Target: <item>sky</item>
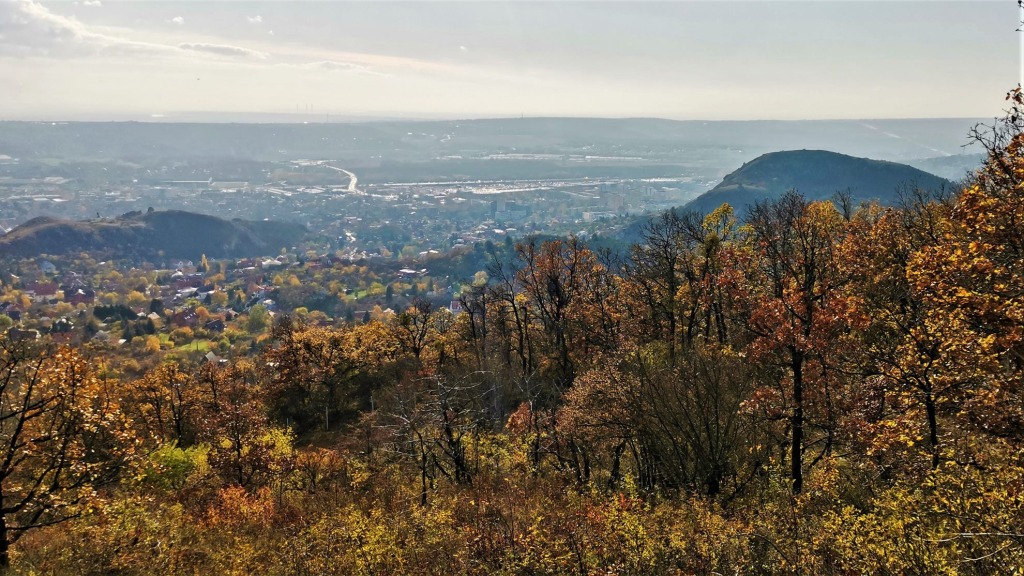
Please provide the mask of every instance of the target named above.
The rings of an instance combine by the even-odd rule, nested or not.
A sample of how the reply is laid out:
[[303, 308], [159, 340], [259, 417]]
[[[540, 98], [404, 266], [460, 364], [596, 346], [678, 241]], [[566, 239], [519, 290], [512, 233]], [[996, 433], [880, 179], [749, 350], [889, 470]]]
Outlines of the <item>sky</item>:
[[1015, 0], [925, 1], [662, 1], [462, 2], [224, 1], [0, 0], [0, 120], [170, 120], [201, 117], [213, 121], [296, 113], [330, 121], [364, 117], [451, 118], [542, 116], [652, 117], [702, 120], [987, 117], [1000, 116], [1006, 92], [1020, 81], [1022, 42]]

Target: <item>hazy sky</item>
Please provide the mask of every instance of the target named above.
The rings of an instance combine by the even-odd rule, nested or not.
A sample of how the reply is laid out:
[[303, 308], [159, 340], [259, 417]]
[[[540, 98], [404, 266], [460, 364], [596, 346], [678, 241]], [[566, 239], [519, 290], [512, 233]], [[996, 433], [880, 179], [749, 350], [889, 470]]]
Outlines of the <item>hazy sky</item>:
[[416, 2], [66, 1], [0, 0], [0, 119], [73, 119], [172, 118], [179, 112], [293, 113], [310, 109], [319, 114], [347, 115], [472, 117], [534, 115], [611, 116], [653, 116], [684, 119], [763, 119], [924, 117], [991, 117], [1000, 113], [1005, 92], [1019, 81], [1020, 41], [1015, 0], [925, 1], [594, 2]]

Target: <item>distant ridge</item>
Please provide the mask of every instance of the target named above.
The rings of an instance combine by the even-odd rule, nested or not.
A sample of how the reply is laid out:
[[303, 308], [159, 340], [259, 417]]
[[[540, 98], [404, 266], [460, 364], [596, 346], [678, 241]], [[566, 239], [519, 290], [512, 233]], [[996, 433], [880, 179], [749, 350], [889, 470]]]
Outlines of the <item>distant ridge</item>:
[[212, 258], [251, 256], [276, 253], [283, 247], [289, 247], [306, 235], [305, 227], [297, 224], [269, 221], [226, 220], [212, 216], [176, 210], [147, 212], [130, 212], [117, 218], [81, 221], [60, 220], [46, 217], [34, 218], [0, 237], [0, 256], [28, 257], [43, 254], [60, 255], [85, 251], [110, 257], [155, 259], [166, 258], [197, 259], [204, 254]]
[[727, 176], [718, 185], [688, 203], [683, 207], [707, 213], [727, 202], [740, 213], [756, 202], [777, 198], [789, 190], [796, 190], [809, 200], [832, 199], [837, 192], [849, 190], [855, 202], [877, 200], [884, 204], [896, 203], [899, 187], [910, 185], [933, 191], [953, 185], [950, 181], [904, 164], [855, 157], [823, 150], [793, 150], [765, 154], [745, 164]]
[[285, 161], [299, 158], [360, 160], [364, 165], [376, 165], [381, 160], [430, 160], [440, 156], [512, 149], [547, 152], [626, 149], [639, 151], [652, 144], [682, 152], [675, 160], [691, 162], [695, 151], [714, 151], [714, 157], [748, 159], [769, 151], [804, 148], [837, 150], [848, 154], [906, 162], [946, 151], [981, 152], [980, 148], [961, 148], [969, 128], [991, 118], [934, 119], [775, 121], [707, 121], [646, 118], [526, 118], [420, 121], [402, 120], [349, 123], [245, 124], [217, 124], [177, 122], [46, 122], [0, 121], [0, 154], [28, 161], [94, 162], [121, 159], [134, 163], [174, 159], [205, 160], [216, 158]]

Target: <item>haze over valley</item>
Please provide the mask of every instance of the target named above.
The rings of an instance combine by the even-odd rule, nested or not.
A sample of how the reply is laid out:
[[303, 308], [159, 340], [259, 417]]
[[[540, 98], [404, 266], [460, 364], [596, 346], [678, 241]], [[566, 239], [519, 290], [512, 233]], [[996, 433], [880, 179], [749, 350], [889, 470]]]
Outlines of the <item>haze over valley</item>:
[[[920, 120], [692, 122], [649, 119], [526, 118], [495, 120], [286, 124], [221, 124], [4, 122], [0, 126], [0, 226], [9, 229], [38, 216], [74, 219], [109, 217], [147, 208], [186, 210], [228, 218], [279, 220], [301, 224], [355, 253], [378, 254], [382, 246], [394, 254], [409, 245], [418, 253], [491, 238], [522, 237], [529, 233], [613, 235], [638, 215], [681, 206], [722, 182], [722, 178], [758, 156], [779, 150], [824, 149], [850, 155], [915, 165], [949, 180], [960, 180], [983, 159], [968, 143], [967, 134], [981, 119]], [[892, 180], [881, 190], [858, 190], [867, 197], [890, 197], [899, 180]], [[834, 192], [850, 188], [879, 186], [855, 179], [833, 182]], [[379, 227], [402, 229], [401, 240], [376, 237]], [[737, 199], [738, 209], [761, 198]]]

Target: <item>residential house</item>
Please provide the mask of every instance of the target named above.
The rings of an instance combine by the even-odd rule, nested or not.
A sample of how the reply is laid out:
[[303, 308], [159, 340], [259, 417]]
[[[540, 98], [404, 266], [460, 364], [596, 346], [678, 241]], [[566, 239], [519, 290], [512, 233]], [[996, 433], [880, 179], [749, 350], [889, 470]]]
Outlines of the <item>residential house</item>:
[[36, 340], [40, 338], [40, 334], [38, 330], [30, 329], [25, 330], [17, 328], [11, 328], [8, 333], [11, 340], [15, 341]]
[[59, 287], [56, 282], [41, 282], [37, 281], [28, 285], [27, 291], [34, 299], [39, 298], [43, 298], [56, 296]]
[[64, 291], [64, 300], [69, 303], [74, 305], [83, 304], [91, 305], [95, 302], [96, 292], [93, 290], [86, 288], [80, 288], [69, 293], [68, 291]]
[[188, 307], [174, 314], [170, 319], [171, 324], [177, 327], [195, 327], [199, 321], [199, 316], [194, 307]]
[[225, 324], [223, 320], [219, 319], [214, 319], [204, 324], [204, 329], [214, 332], [223, 332], [225, 329]]

